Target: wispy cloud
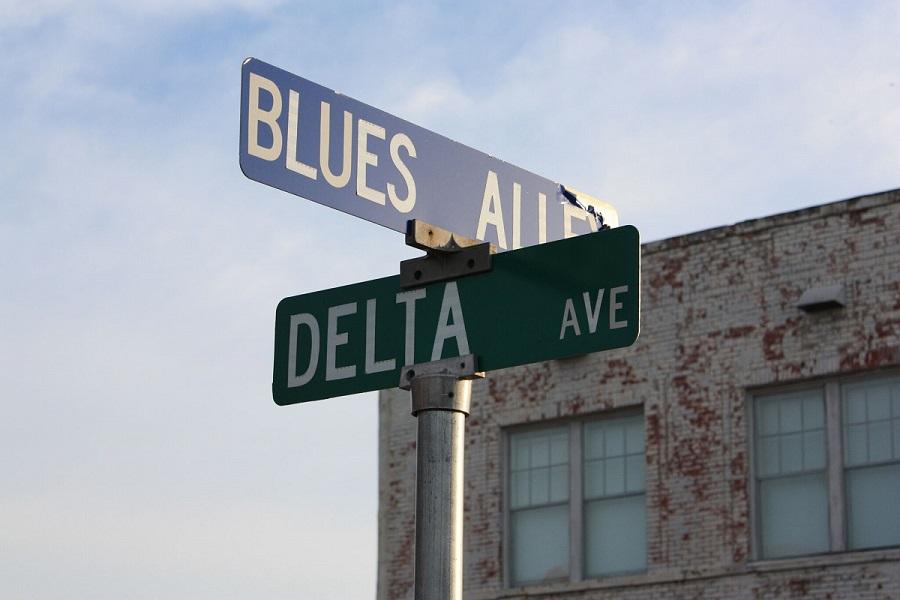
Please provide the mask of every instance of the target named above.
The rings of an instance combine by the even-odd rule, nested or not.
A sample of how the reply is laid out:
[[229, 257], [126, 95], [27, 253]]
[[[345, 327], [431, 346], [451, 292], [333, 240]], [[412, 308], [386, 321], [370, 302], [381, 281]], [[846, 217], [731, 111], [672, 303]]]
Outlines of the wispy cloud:
[[619, 206], [622, 217], [643, 227], [651, 237], [687, 231], [844, 196], [895, 186], [900, 135], [896, 117], [900, 102], [900, 48], [897, 4], [881, 3], [853, 15], [836, 14], [825, 5], [745, 3], [708, 14], [669, 15], [651, 38], [640, 30], [610, 30], [601, 20], [575, 19], [521, 47], [501, 71], [495, 85], [475, 97], [465, 128], [482, 143], [494, 145], [498, 154], [601, 195]]
[[[139, 588], [131, 597], [236, 597], [258, 584], [275, 596], [358, 597], [373, 588], [376, 492], [376, 401], [372, 395], [279, 409], [269, 399], [274, 304], [285, 296], [396, 273], [398, 261], [413, 254], [396, 234], [244, 179], [237, 165], [240, 60], [252, 54], [536, 172], [608, 199], [650, 239], [900, 185], [900, 9], [894, 1], [864, 4], [743, 2], [688, 9], [583, 3], [519, 3], [512, 9], [491, 3], [356, 5], [207, 2], [21, 2], [0, 4], [0, 105], [7, 116], [0, 146], [0, 268], [6, 284], [0, 298], [0, 385], [9, 417], [0, 421], [0, 528], [7, 532], [0, 556], [0, 595], [18, 597], [23, 589], [40, 589], [42, 598], [117, 598]], [[365, 584], [357, 594], [346, 590], [346, 554], [351, 546]], [[249, 566], [228, 586], [209, 583], [242, 561]]]

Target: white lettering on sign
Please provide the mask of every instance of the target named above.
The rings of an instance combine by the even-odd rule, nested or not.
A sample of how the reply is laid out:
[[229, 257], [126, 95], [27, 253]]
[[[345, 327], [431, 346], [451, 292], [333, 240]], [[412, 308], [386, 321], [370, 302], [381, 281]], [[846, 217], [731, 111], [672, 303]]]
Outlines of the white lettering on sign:
[[447, 340], [452, 338], [456, 340], [459, 356], [466, 355], [470, 353], [461, 305], [456, 282], [452, 281], [446, 284], [442, 301], [431, 358], [432, 362], [442, 358], [444, 345]]
[[396, 366], [396, 360], [392, 358], [379, 361], [375, 360], [376, 320], [376, 310], [377, 306], [376, 299], [367, 299], [366, 307], [365, 372], [367, 374], [393, 370]]
[[353, 302], [328, 308], [326, 347], [326, 363], [325, 380], [330, 381], [351, 378], [356, 375], [356, 365], [337, 367], [336, 362], [336, 353], [337, 347], [348, 343], [349, 332], [338, 332], [338, 319], [343, 316], [355, 314], [357, 310], [357, 303]]
[[545, 194], [539, 192], [538, 196], [539, 204], [538, 220], [539, 236], [539, 243], [545, 243], [547, 240], [547, 218], [546, 220], [547, 210], [546, 201], [547, 199]]
[[484, 191], [481, 210], [477, 227], [476, 239], [484, 240], [488, 224], [495, 227], [499, 246], [506, 250], [507, 244], [497, 174], [493, 171], [488, 171]]
[[[288, 358], [288, 387], [299, 387], [309, 382], [313, 377], [318, 365], [320, 336], [318, 323], [314, 317], [308, 313], [292, 315], [290, 319], [289, 349]], [[308, 366], [302, 375], [297, 375], [297, 361], [299, 330], [300, 325], [304, 325], [309, 328], [311, 339]]]
[[358, 125], [357, 172], [357, 181], [356, 190], [358, 196], [382, 205], [385, 205], [385, 194], [367, 186], [367, 169], [369, 165], [377, 167], [378, 163], [378, 156], [368, 151], [368, 137], [372, 136], [382, 140], [387, 136], [384, 128], [360, 118]]
[[598, 229], [596, 220], [593, 215], [589, 214], [584, 210], [567, 202], [563, 205], [564, 219], [564, 238], [567, 239], [578, 235], [572, 231], [572, 219], [577, 219], [586, 221], [592, 232], [596, 232]]
[[[590, 292], [584, 292], [582, 296], [588, 334], [594, 334], [597, 330], [605, 291], [602, 287], [597, 293], [596, 299], [592, 302]], [[618, 313], [623, 307], [623, 303], [619, 301], [619, 295], [628, 293], [628, 286], [620, 286], [609, 289], [608, 300], [608, 309], [609, 329], [620, 329], [628, 326], [628, 320], [618, 320]], [[574, 298], [567, 298], [564, 305], [559, 339], [564, 340], [570, 329], [576, 337], [581, 335], [582, 331], [579, 321], [579, 317], [576, 311]]]
[[591, 305], [589, 292], [584, 292], [583, 297], [588, 323], [588, 330], [591, 334], [595, 333], [600, 313], [600, 305], [601, 305], [605, 290], [600, 288], [592, 310]]
[[[285, 168], [306, 178], [317, 180], [319, 169], [326, 183], [336, 189], [344, 188], [351, 178], [353, 169], [353, 114], [344, 110], [340, 174], [331, 170], [331, 105], [321, 100], [319, 110], [319, 140], [318, 165], [305, 164], [298, 159], [298, 152], [303, 142], [300, 130], [300, 120], [302, 99], [298, 90], [286, 89], [288, 98], [287, 131], [283, 132], [278, 122], [283, 110], [283, 91], [273, 81], [255, 73], [250, 73], [247, 119], [247, 153], [270, 163], [280, 159], [283, 149]], [[385, 207], [388, 196], [394, 209], [403, 214], [411, 212], [416, 202], [416, 184], [407, 160], [417, 158], [416, 146], [407, 134], [398, 131], [390, 136], [389, 147], [390, 158], [399, 180], [385, 183], [385, 190], [374, 189], [369, 184], [368, 171], [379, 167], [379, 156], [370, 150], [369, 138], [388, 140], [387, 132], [383, 126], [359, 118], [356, 124], [356, 195]], [[271, 146], [263, 146], [258, 139], [261, 128], [269, 129], [272, 139]], [[261, 109], [261, 91], [271, 96], [271, 108]], [[398, 183], [407, 189], [405, 195], [398, 194]], [[400, 149], [405, 150], [406, 160], [401, 156]]]
[[560, 334], [560, 340], [564, 339], [567, 329], [572, 328], [576, 337], [581, 335], [580, 325], [579, 326], [572, 299], [567, 298], [565, 303], [563, 319]]
[[[497, 173], [493, 171], [488, 171], [485, 182], [481, 208], [475, 235], [477, 239], [484, 240], [489, 225], [495, 228], [498, 246], [504, 249], [508, 248], [505, 224], [503, 213], [503, 205]], [[522, 235], [521, 226], [523, 216], [521, 183], [513, 182], [512, 191], [512, 249], [521, 248], [521, 239]], [[538, 237], [540, 244], [547, 241], [547, 216], [546, 194], [538, 192]]]
[[288, 127], [288, 136], [286, 154], [286, 168], [292, 171], [314, 180], [317, 178], [317, 169], [301, 162], [296, 158], [297, 154], [298, 123], [299, 117], [299, 93], [293, 90], [289, 90]]
[[[277, 121], [282, 109], [282, 97], [277, 85], [268, 79], [250, 72], [249, 79], [248, 141], [248, 153], [259, 158], [269, 161], [275, 161], [281, 153], [282, 145], [282, 136]], [[261, 146], [258, 142], [259, 123], [265, 124], [272, 133], [272, 146], [268, 148]], [[267, 112], [260, 108], [260, 90], [265, 90], [272, 98], [272, 107]]]
[[627, 327], [628, 323], [627, 321], [617, 321], [615, 317], [616, 312], [622, 308], [623, 304], [617, 300], [619, 294], [628, 292], [628, 286], [621, 286], [610, 289], [610, 296], [609, 329], [617, 329]]
[[[379, 359], [376, 325], [377, 310], [377, 298], [365, 299], [365, 332], [345, 328], [340, 319], [357, 313], [359, 302], [354, 302], [328, 307], [325, 331], [325, 367], [324, 378], [326, 382], [357, 377], [357, 364], [338, 365], [337, 356], [339, 348], [346, 345], [352, 346], [364, 339], [362, 374], [368, 375], [396, 370], [399, 357], [394, 355]], [[305, 385], [314, 379], [318, 368], [322, 334], [319, 321], [311, 313], [301, 313], [290, 316], [289, 327], [287, 388], [293, 388]], [[431, 360], [438, 360], [444, 357], [447, 343], [451, 341], [455, 342], [459, 355], [469, 354], [470, 350], [462, 306], [456, 282], [451, 281], [444, 286], [439, 315], [434, 326], [434, 341], [431, 352]], [[404, 333], [403, 366], [415, 364], [416, 316], [416, 303], [426, 298], [426, 287], [396, 293], [395, 303], [404, 305]], [[301, 326], [306, 326], [310, 336], [309, 351], [303, 372], [299, 373], [298, 363]], [[359, 356], [358, 351], [351, 354]], [[400, 352], [398, 347], [393, 352]]]
[[395, 166], [403, 178], [407, 188], [407, 193], [406, 198], [401, 199], [396, 191], [396, 186], [388, 181], [387, 186], [388, 195], [394, 207], [401, 213], [407, 213], [411, 211], [415, 204], [416, 198], [416, 187], [415, 182], [409, 169], [400, 156], [399, 151], [400, 147], [405, 149], [409, 157], [416, 158], [416, 150], [410, 138], [406, 134], [398, 133], [392, 137], [390, 144], [390, 156]]
[[417, 289], [401, 292], [396, 295], [396, 304], [405, 303], [405, 341], [404, 366], [415, 364], [415, 302], [426, 297], [426, 290], [423, 288]]
[[521, 248], [521, 185], [514, 182], [513, 187], [512, 223], [512, 249], [517, 249]]
[[325, 180], [333, 187], [339, 189], [345, 187], [349, 181], [351, 174], [353, 115], [348, 111], [344, 111], [341, 172], [336, 176], [331, 169], [329, 160], [330, 154], [330, 104], [322, 100], [320, 110], [320, 147], [319, 162]]

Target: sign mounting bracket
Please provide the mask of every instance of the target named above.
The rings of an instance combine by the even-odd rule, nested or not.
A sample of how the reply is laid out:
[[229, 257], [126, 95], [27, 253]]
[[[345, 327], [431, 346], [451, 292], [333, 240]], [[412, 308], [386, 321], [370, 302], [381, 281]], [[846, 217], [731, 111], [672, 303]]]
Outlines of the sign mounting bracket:
[[462, 236], [450, 231], [417, 219], [412, 219], [407, 222], [406, 245], [427, 251], [426, 256], [402, 261], [400, 265], [400, 286], [404, 288], [419, 287], [427, 284], [461, 277], [492, 270], [492, 256], [497, 250], [493, 244]]

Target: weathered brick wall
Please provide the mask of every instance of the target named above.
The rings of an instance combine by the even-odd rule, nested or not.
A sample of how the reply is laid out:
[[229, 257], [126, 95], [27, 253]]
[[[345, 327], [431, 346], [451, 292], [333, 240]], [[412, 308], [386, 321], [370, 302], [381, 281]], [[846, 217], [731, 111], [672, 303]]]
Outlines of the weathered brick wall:
[[[642, 333], [632, 348], [489, 373], [487, 381], [475, 383], [466, 441], [465, 594], [468, 599], [543, 597], [590, 598], [900, 598], [900, 550], [834, 554], [822, 557], [752, 562], [746, 409], [748, 388], [853, 372], [900, 366], [900, 189], [647, 244], [642, 249]], [[643, 406], [646, 424], [648, 565], [646, 574], [518, 589], [503, 588], [502, 428], [524, 423], [597, 413], [630, 406]], [[409, 415], [409, 394], [394, 390], [382, 393], [380, 403], [379, 600], [411, 599], [414, 525], [415, 419]], [[847, 292], [848, 307], [810, 315], [794, 306], [805, 288], [843, 282]]]

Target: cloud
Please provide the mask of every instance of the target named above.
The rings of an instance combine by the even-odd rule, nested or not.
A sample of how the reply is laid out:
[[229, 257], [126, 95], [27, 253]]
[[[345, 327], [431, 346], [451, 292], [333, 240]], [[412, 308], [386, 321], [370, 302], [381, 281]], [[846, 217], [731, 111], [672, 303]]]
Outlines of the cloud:
[[3, 0], [0, 4], [0, 29], [30, 28], [41, 25], [52, 19], [72, 19], [80, 15], [95, 13], [114, 13], [119, 17], [155, 17], [182, 18], [199, 14], [212, 14], [231, 9], [236, 9], [249, 13], [267, 14], [277, 9], [284, 3], [280, 0], [134, 0], [126, 2], [114, 0]]
[[0, 27], [5, 28], [31, 27], [38, 24], [52, 15], [59, 14], [71, 8], [77, 3], [73, 0], [4, 0], [0, 5]]
[[11, 542], [0, 548], [0, 593], [16, 597], [21, 589], [42, 589], [45, 597], [225, 597], [260, 586], [275, 596], [324, 597], [346, 570], [346, 552], [365, 581], [352, 598], [374, 587], [376, 401], [372, 394], [282, 409], [269, 396], [274, 308], [281, 297], [396, 273], [399, 260], [413, 255], [397, 234], [245, 179], [236, 164], [240, 60], [252, 54], [477, 148], [610, 201], [650, 239], [898, 185], [895, 168], [900, 162], [900, 38], [896, 3], [870, 3], [863, 11], [830, 4], [738, 3], [708, 9], [649, 11], [572, 3], [553, 10], [536, 2], [511, 10], [486, 5], [359, 7], [232, 2], [222, 5], [202, 1], [130, 4], [45, 2], [6, 4], [0, 9], [0, 78], [6, 85], [0, 213], [0, 267], [6, 283], [1, 297], [0, 384], [10, 418], [0, 421], [0, 518]]
[[[0, 421], [0, 463], [7, 476], [0, 488], [0, 510], [6, 542], [0, 550], [0, 595], [50, 598], [157, 597], [248, 597], [267, 590], [270, 597], [359, 597], [374, 587], [376, 399], [371, 395], [307, 407], [301, 412], [275, 407], [270, 396], [272, 333], [275, 304], [283, 296], [390, 273], [404, 252], [399, 238], [388, 248], [384, 232], [361, 232], [353, 237], [372, 246], [364, 253], [346, 253], [347, 237], [339, 234], [353, 219], [245, 180], [237, 165], [238, 56], [223, 77], [221, 57], [182, 67], [178, 55], [162, 58], [155, 37], [166, 39], [171, 26], [151, 20], [139, 30], [117, 16], [87, 15], [43, 24], [38, 44], [26, 46], [0, 66], [4, 81], [16, 81], [10, 137], [4, 136], [3, 201], [0, 205], [0, 267], [8, 284], [0, 302], [4, 325], [0, 355], [10, 368], [0, 370], [4, 404], [16, 417]], [[334, 574], [347, 558], [357, 561], [358, 590], [350, 582], [335, 591]], [[171, 87], [187, 72], [194, 87]], [[80, 33], [95, 26], [99, 35], [88, 40]], [[333, 447], [338, 423], [345, 443]], [[125, 48], [143, 48], [130, 58]], [[155, 69], [133, 67], [155, 62]]]
[[[548, 170], [589, 179], [572, 183], [613, 202], [627, 220], [644, 226], [653, 237], [708, 227], [777, 210], [821, 202], [874, 189], [896, 185], [895, 168], [900, 136], [896, 123], [898, 93], [889, 86], [900, 71], [897, 5], [885, 2], [868, 17], [848, 20], [827, 10], [813, 11], [784, 4], [775, 12], [768, 3], [750, 3], [723, 12], [670, 17], [661, 34], [650, 40], [639, 38], [640, 32], [607, 32], [600, 23], [583, 23], [560, 30], [515, 59], [487, 106], [518, 106], [505, 119], [540, 124], [517, 133], [512, 144], [524, 156], [540, 144], [561, 158]], [[557, 93], [528, 93], [528, 81]]]
[[471, 107], [472, 102], [456, 82], [446, 79], [434, 79], [417, 85], [403, 104], [399, 112], [405, 115], [409, 115], [409, 120], [416, 122], [435, 120], [442, 114], [449, 112], [463, 113]]

